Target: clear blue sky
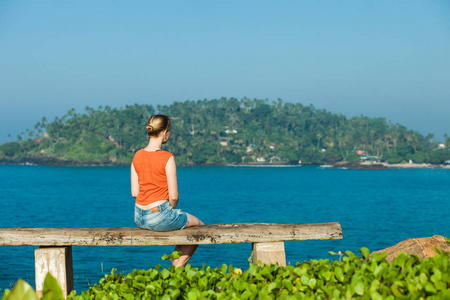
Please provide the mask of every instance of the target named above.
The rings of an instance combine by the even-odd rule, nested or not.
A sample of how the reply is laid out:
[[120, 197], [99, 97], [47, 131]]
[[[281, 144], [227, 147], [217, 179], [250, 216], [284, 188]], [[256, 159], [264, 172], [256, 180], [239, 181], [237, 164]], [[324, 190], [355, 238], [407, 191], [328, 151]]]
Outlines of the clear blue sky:
[[18, 134], [32, 128], [44, 115], [50, 121], [73, 108], [82, 113], [85, 107], [111, 106], [120, 107], [133, 103], [168, 104], [177, 101], [234, 97], [245, 97], [303, 103], [348, 115], [366, 115], [372, 117], [383, 117], [425, 134], [434, 133], [437, 140], [442, 140], [444, 132], [450, 134], [450, 0], [398, 1], [311, 1], [40, 1], [0, 0], [0, 143], [8, 141], [8, 133], [16, 140]]

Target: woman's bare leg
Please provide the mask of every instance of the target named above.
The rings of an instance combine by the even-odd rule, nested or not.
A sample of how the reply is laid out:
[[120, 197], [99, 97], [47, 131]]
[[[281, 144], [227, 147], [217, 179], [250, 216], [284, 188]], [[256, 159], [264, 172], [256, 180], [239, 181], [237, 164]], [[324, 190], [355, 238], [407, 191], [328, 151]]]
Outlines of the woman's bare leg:
[[188, 219], [188, 223], [186, 227], [202, 226], [205, 225], [203, 222], [196, 217], [192, 215], [187, 213]]
[[179, 258], [173, 260], [172, 262], [175, 268], [185, 266], [194, 253], [195, 251], [198, 247], [198, 245], [181, 245], [180, 248], [181, 254]]
[[[177, 245], [173, 251], [177, 251], [181, 252], [180, 257], [171, 261], [176, 268], [180, 266], [185, 266], [194, 253], [195, 251], [198, 247], [198, 245]], [[190, 214], [186, 214], [188, 215], [188, 223], [186, 227], [202, 226], [205, 225], [203, 222], [196, 217]]]

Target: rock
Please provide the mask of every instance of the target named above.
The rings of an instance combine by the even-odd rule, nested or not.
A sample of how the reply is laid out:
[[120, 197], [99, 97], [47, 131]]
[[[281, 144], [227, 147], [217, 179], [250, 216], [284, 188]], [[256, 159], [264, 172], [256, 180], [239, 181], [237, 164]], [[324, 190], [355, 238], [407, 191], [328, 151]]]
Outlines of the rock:
[[420, 259], [424, 259], [426, 257], [432, 257], [437, 254], [434, 249], [437, 248], [443, 251], [450, 252], [450, 242], [446, 241], [445, 237], [437, 235], [431, 237], [419, 238], [412, 238], [401, 242], [391, 247], [382, 250], [374, 251], [378, 253], [387, 252], [386, 260], [391, 262], [397, 257], [400, 252], [405, 252], [409, 254], [413, 254], [417, 255]]
[[389, 168], [384, 165], [382, 164], [375, 164], [377, 163], [369, 164], [364, 164], [357, 162], [347, 163], [349, 162], [339, 162], [335, 164], [334, 164], [332, 168], [344, 168], [349, 169], [368, 170], [384, 170]]

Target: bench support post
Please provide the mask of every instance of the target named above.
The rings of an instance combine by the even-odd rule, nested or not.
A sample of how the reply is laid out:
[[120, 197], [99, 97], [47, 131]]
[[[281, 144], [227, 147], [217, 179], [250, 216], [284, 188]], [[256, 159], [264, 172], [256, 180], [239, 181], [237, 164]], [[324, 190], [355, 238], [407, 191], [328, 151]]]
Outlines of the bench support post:
[[51, 273], [52, 276], [56, 278], [62, 290], [64, 298], [73, 290], [73, 274], [72, 251], [72, 246], [58, 247], [42, 247], [35, 250], [35, 274], [36, 292], [39, 298], [43, 296], [44, 281], [47, 273]]
[[286, 260], [284, 242], [271, 242], [269, 243], [252, 243], [253, 252], [252, 250], [253, 263], [257, 265], [259, 260], [262, 264], [273, 264], [277, 263], [280, 266], [286, 266]]

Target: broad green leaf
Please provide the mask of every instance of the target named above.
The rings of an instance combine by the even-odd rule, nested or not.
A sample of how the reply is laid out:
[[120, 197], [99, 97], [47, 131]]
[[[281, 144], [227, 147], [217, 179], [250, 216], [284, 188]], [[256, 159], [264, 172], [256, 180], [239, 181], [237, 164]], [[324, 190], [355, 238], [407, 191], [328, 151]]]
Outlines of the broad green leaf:
[[198, 281], [199, 287], [202, 289], [206, 289], [208, 284], [208, 281], [206, 277], [201, 277]]
[[277, 284], [274, 282], [273, 282], [269, 284], [268, 287], [269, 292], [270, 292], [274, 289], [276, 288]]
[[355, 293], [361, 296], [364, 295], [364, 284], [361, 279], [360, 281], [357, 282], [355, 286]]
[[394, 295], [398, 297], [403, 295], [402, 290], [401, 292], [400, 288], [403, 287], [403, 283], [401, 282], [395, 282], [391, 287], [391, 289]]
[[242, 291], [244, 289], [243, 286], [242, 282], [238, 280], [234, 280], [232, 283], [234, 288], [238, 291]]
[[250, 291], [245, 291], [240, 295], [240, 299], [245, 300], [250, 298], [252, 294]]
[[258, 268], [256, 265], [252, 264], [249, 268], [248, 271], [250, 275], [255, 276], [256, 273]]
[[371, 294], [372, 300], [383, 300], [383, 298], [378, 292], [374, 292]]
[[172, 299], [175, 299], [181, 295], [181, 293], [179, 289], [178, 288], [171, 291], [171, 295], [170, 295]]
[[163, 279], [167, 279], [170, 275], [170, 272], [166, 269], [165, 269], [161, 272], [160, 273]]
[[446, 290], [450, 291], [448, 288], [447, 290], [447, 283], [442, 281], [438, 281], [440, 282], [436, 282], [435, 285], [436, 289], [439, 290]]
[[196, 272], [194, 270], [190, 270], [186, 272], [186, 278], [192, 281], [196, 274]]
[[387, 265], [386, 263], [382, 263], [376, 267], [373, 273], [376, 279], [380, 279], [385, 273], [387, 270]]
[[338, 299], [339, 299], [341, 292], [340, 290], [336, 289], [334, 289], [333, 292], [333, 297], [331, 298]]
[[284, 286], [287, 290], [291, 291], [293, 286], [292, 282], [290, 280], [284, 279], [282, 281], [282, 286]]
[[344, 282], [344, 276], [342, 268], [338, 267], [336, 267], [335, 270], [335, 275], [336, 279], [340, 281], [340, 282]]
[[176, 259], [179, 258], [182, 252], [178, 251], [174, 251], [173, 253], [169, 255], [169, 257], [172, 261], [172, 259]]
[[233, 272], [233, 266], [231, 265], [229, 265], [228, 270], [231, 275]]
[[354, 258], [355, 256], [356, 255], [352, 252], [348, 250], [344, 252], [349, 258]]
[[311, 278], [308, 283], [308, 286], [312, 289], [314, 289], [316, 285], [317, 281], [315, 278]]
[[411, 256], [415, 261], [416, 262], [420, 262], [420, 259], [418, 255], [414, 254], [410, 254], [410, 258]]
[[387, 252], [377, 253], [378, 252], [373, 252], [371, 255], [372, 262], [385, 262], [385, 258], [387, 257]]
[[4, 300], [8, 299], [9, 296], [11, 292], [11, 290], [7, 289], [5, 289], [3, 295], [2, 300]]
[[39, 299], [36, 294], [32, 287], [26, 282], [21, 279], [19, 279], [14, 286], [10, 293], [8, 293], [6, 300], [39, 300]]
[[133, 281], [133, 286], [135, 289], [144, 290], [145, 290], [146, 287], [145, 286], [143, 283], [140, 283], [136, 281]]
[[50, 273], [47, 273], [47, 274], [44, 281], [43, 294], [42, 300], [57, 300], [64, 299], [62, 292], [62, 290], [57, 281]]
[[369, 257], [370, 253], [369, 249], [364, 247], [359, 250], [362, 254], [363, 258], [366, 259]]
[[407, 253], [403, 252], [399, 253], [399, 254], [394, 261], [394, 264], [398, 266], [403, 268], [407, 259], [408, 259], [408, 257]]
[[187, 294], [189, 300], [196, 300], [200, 298], [201, 294], [199, 290], [195, 288], [193, 288], [188, 292], [188, 296]]
[[331, 278], [332, 274], [331, 272], [327, 270], [327, 271], [321, 273], [321, 277], [325, 279], [327, 281], [329, 281]]
[[432, 268], [434, 274], [432, 275], [431, 280], [434, 276], [435, 279], [431, 281], [436, 282], [442, 280], [442, 273], [438, 268], [434, 267], [433, 266], [433, 270]]
[[430, 293], [435, 293], [437, 292], [436, 289], [431, 282], [426, 282], [424, 285], [425, 290]]
[[407, 285], [407, 290], [408, 288], [409, 293], [411, 293], [411, 294], [416, 292], [418, 289], [418, 285], [415, 284], [411, 282], [410, 281]]
[[353, 293], [354, 295], [354, 290], [351, 285], [347, 285], [347, 288], [345, 292], [345, 297], [348, 299], [352, 299]]
[[422, 272], [421, 272], [419, 276], [419, 280], [421, 284], [425, 284], [428, 280], [428, 278], [426, 274]]

